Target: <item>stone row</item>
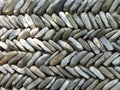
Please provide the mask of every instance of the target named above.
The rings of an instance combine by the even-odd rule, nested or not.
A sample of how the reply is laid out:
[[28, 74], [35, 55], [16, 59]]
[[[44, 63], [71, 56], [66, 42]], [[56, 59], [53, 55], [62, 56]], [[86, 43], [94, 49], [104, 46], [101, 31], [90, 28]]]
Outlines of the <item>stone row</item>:
[[73, 13], [77, 12], [77, 14], [82, 14], [80, 13], [90, 11], [95, 14], [99, 13], [100, 10], [107, 12], [107, 11], [111, 12], [115, 12], [120, 13], [120, 5], [119, 7], [120, 1], [118, 0], [0, 0], [1, 5], [0, 6], [0, 13], [3, 14], [13, 14], [15, 15], [29, 13], [27, 14], [32, 14], [32, 13], [40, 15], [45, 14], [43, 13], [51, 14], [55, 12], [55, 13], [59, 13], [61, 11], [67, 11], [71, 13]]
[[90, 66], [89, 69], [84, 67], [85, 66], [79, 66], [71, 67], [67, 66], [64, 68], [58, 65], [56, 67], [52, 66], [45, 66], [43, 65], [38, 68], [35, 66], [31, 66], [30, 68], [24, 67], [25, 68], [20, 68], [14, 65], [11, 65], [5, 64], [1, 66], [0, 67], [0, 72], [3, 72], [1, 73], [0, 74], [0, 82], [1, 90], [6, 90], [7, 88], [9, 89], [14, 87], [15, 89], [13, 90], [39, 90], [45, 88], [43, 89], [52, 90], [90, 90], [118, 90], [120, 87], [120, 81], [119, 83], [120, 75], [120, 68], [119, 66], [111, 67], [105, 68], [107, 67], [101, 66], [98, 68], [93, 67], [95, 66]]
[[[62, 27], [67, 27], [76, 29], [80, 28], [78, 29], [85, 29], [89, 30], [96, 29], [100, 29], [105, 30], [103, 29], [110, 28], [115, 29], [119, 28], [120, 22], [120, 15], [116, 13], [112, 13], [101, 11], [97, 14], [95, 16], [93, 13], [89, 12], [84, 12], [79, 15], [75, 14], [77, 13], [71, 14], [68, 12], [61, 12], [63, 11], [59, 12], [59, 15], [58, 15], [54, 13], [51, 15], [45, 13], [45, 14], [42, 15], [44, 16], [38, 16], [34, 14], [30, 15], [27, 15], [29, 14], [14, 16], [16, 15], [0, 15], [0, 27], [3, 27], [8, 29], [29, 28], [37, 28], [35, 27], [42, 28], [46, 27], [50, 28], [54, 28], [57, 32]], [[101, 0], [97, 0], [99, 1]]]
[[67, 55], [67, 51], [64, 50], [60, 52], [58, 51], [57, 51], [51, 55], [48, 53], [38, 51], [34, 53], [26, 52], [15, 51], [7, 52], [0, 52], [0, 65], [3, 65], [8, 63], [10, 65], [14, 64], [15, 65], [16, 65], [21, 68], [25, 67], [25, 66], [29, 67], [33, 65], [37, 66], [38, 67], [42, 65], [50, 66], [54, 66], [59, 65], [62, 67], [70, 66], [71, 67], [78, 65], [82, 65], [86, 67], [88, 67], [92, 66], [96, 67], [96, 68], [101, 66], [102, 65], [106, 66], [107, 67], [112, 65], [113, 66], [119, 66], [120, 64], [120, 53], [118, 52], [113, 53], [109, 51], [96, 55], [92, 52], [84, 51], [77, 52], [77, 51], [72, 52], [68, 54]]

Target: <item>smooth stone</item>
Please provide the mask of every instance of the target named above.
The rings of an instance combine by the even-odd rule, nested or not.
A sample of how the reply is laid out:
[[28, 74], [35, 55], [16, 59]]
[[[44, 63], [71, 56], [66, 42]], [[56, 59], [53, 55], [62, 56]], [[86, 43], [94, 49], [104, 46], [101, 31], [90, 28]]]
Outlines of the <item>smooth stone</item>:
[[62, 40], [63, 40], [67, 39], [70, 35], [72, 31], [70, 28], [64, 28], [65, 31], [64, 32], [62, 36]]
[[105, 62], [105, 60], [109, 58], [112, 54], [112, 52], [105, 52], [101, 57], [100, 56], [98, 60], [96, 60], [96, 62], [94, 64], [95, 67], [98, 67]]
[[84, 48], [89, 51], [91, 51], [91, 49], [87, 42], [83, 39], [81, 37], [80, 39], [79, 37], [78, 42], [80, 42], [83, 47]]
[[64, 78], [64, 75], [54, 66], [49, 66], [49, 70], [50, 69], [56, 74], [59, 76]]
[[110, 13], [106, 13], [106, 16], [110, 25], [113, 29], [117, 29], [118, 28], [118, 24], [117, 23], [114, 19]]
[[73, 28], [77, 29], [78, 27], [77, 23], [75, 21], [72, 16], [69, 12], [65, 12], [65, 15], [66, 17], [73, 27]]
[[114, 0], [106, 0], [103, 5], [102, 7], [102, 11], [108, 11], [110, 8]]
[[81, 13], [81, 15], [80, 15], [83, 22], [85, 26], [88, 30], [91, 30], [92, 28], [92, 26], [89, 18], [87, 14], [88, 13]]
[[0, 65], [2, 65], [6, 63], [12, 58], [18, 54], [18, 52], [14, 51], [12, 51], [8, 53], [0, 60]]
[[120, 56], [116, 58], [112, 63], [114, 65], [119, 65], [120, 63]]
[[37, 59], [41, 56], [41, 52], [40, 51], [36, 51], [38, 52], [35, 52], [30, 60], [28, 61], [26, 66], [29, 67], [33, 65]]
[[14, 8], [13, 13], [16, 15], [18, 15], [20, 10], [24, 4], [25, 2], [25, 0], [19, 0], [16, 4]]
[[70, 61], [70, 66], [74, 66], [78, 64], [83, 57], [87, 54], [87, 51], [83, 51], [81, 52], [80, 52], [76, 55], [73, 56]]
[[34, 80], [30, 77], [28, 77], [23, 84], [24, 87], [26, 87]]
[[50, 55], [48, 54], [44, 54], [38, 58], [35, 63], [35, 65], [39, 67], [40, 66], [44, 64], [47, 59], [48, 59]]
[[61, 64], [62, 68], [63, 67], [67, 66], [73, 56], [77, 54], [77, 51], [73, 51], [75, 52], [69, 54], [69, 55], [62, 59]]
[[111, 11], [111, 13], [115, 11], [118, 6], [119, 6], [120, 2], [119, 0], [114, 0], [114, 1], [111, 6], [109, 10], [110, 13]]
[[28, 51], [33, 52], [35, 51], [33, 47], [28, 44], [27, 41], [23, 40], [25, 39], [21, 39], [19, 40], [20, 42]]
[[48, 84], [50, 83], [50, 82], [53, 78], [54, 77], [49, 77], [47, 78], [38, 85], [38, 89], [42, 89], [43, 88]]
[[43, 44], [43, 42], [35, 38], [32, 40], [36, 41], [34, 42], [39, 45], [39, 47], [40, 45], [42, 49], [49, 53], [52, 53], [52, 51], [47, 47]]
[[83, 22], [79, 16], [75, 13], [74, 15], [73, 13], [73, 17], [74, 19], [81, 29], [85, 28], [84, 27], [84, 26]]
[[63, 27], [65, 26], [65, 23], [60, 19], [62, 18], [58, 17], [54, 12], [51, 17], [54, 22], [59, 25]]
[[16, 63], [22, 58], [23, 58], [26, 53], [24, 52], [17, 52], [19, 53], [8, 61], [8, 65], [9, 63], [10, 65]]
[[114, 86], [118, 83], [118, 79], [113, 79], [115, 80], [112, 80], [105, 85], [102, 90], [108, 90]]
[[75, 90], [80, 90], [81, 86], [82, 88], [83, 83], [85, 83], [85, 79], [81, 79], [79, 83], [78, 84], [77, 86], [76, 84]]
[[117, 52], [120, 52], [120, 46], [117, 44], [113, 42], [111, 43], [114, 48]]
[[111, 51], [114, 49], [110, 42], [109, 43], [109, 39], [108, 41], [106, 37], [101, 37], [100, 40], [107, 49]]
[[85, 90], [93, 90], [99, 82], [98, 80], [94, 80], [94, 82]]
[[[99, 28], [97, 23], [95, 19], [95, 16], [92, 14], [94, 13], [88, 12], [88, 15], [92, 24], [95, 29], [98, 29]], [[95, 1], [96, 0], [94, 0], [94, 1]]]
[[73, 52], [74, 50], [68, 43], [62, 40], [59, 40], [58, 42], [62, 47], [64, 49], [69, 52]]
[[100, 14], [99, 12], [101, 18], [104, 23], [107, 29], [108, 28], [110, 27], [110, 26], [108, 22], [107, 18], [105, 14], [105, 12], [101, 11], [100, 10]]
[[21, 74], [19, 74], [16, 79], [12, 82], [12, 86], [13, 84], [15, 86], [23, 77], [23, 75]]
[[[7, 72], [1, 65], [0, 68], [0, 72], [4, 73], [2, 74], [7, 74]], [[0, 79], [0, 81], [1, 81], [1, 80]]]
[[20, 0], [14, 0], [16, 1], [12, 0], [9, 0], [9, 2], [8, 0], [2, 10], [3, 13], [6, 14], [12, 14], [13, 12], [13, 10], [15, 6], [18, 2]]
[[47, 76], [35, 66], [32, 66], [31, 65], [30, 70], [38, 76], [42, 78], [45, 78]]
[[92, 41], [88, 40], [88, 43], [95, 54], [99, 54], [100, 52], [100, 50], [98, 48]]
[[30, 45], [31, 46], [37, 50], [40, 50], [41, 52], [42, 48], [37, 45], [31, 37], [27, 38], [28, 45], [29, 43]]
[[60, 78], [58, 79], [57, 79], [51, 87], [50, 89], [53, 90], [59, 89], [63, 84], [65, 81], [64, 79]]
[[41, 39], [45, 34], [46, 33], [50, 30], [49, 29], [48, 27], [45, 27], [39, 31], [35, 36], [35, 38], [37, 38]]
[[0, 41], [0, 48], [5, 49], [3, 50], [9, 51], [10, 49], [6, 43]]
[[11, 65], [5, 64], [4, 63], [3, 68], [12, 74], [14, 73], [14, 70], [9, 66]]
[[100, 66], [99, 70], [107, 77], [111, 79], [114, 79], [115, 78], [113, 74], [106, 68], [104, 66]]
[[32, 14], [31, 17], [34, 23], [37, 27], [44, 28], [45, 26], [43, 22], [40, 18], [41, 17], [36, 16], [38, 15]]
[[40, 70], [44, 73], [48, 75], [53, 76], [56, 74], [52, 73], [54, 72], [50, 70], [47, 66], [43, 65], [41, 67], [40, 65]]
[[70, 43], [76, 50], [81, 51], [83, 50], [83, 47], [82, 46], [78, 41], [71, 37], [68, 38], [68, 39]]
[[56, 66], [59, 71], [67, 78], [73, 79], [74, 78], [73, 75], [72, 76], [69, 72], [59, 65]]
[[71, 14], [75, 13], [75, 10], [76, 12], [79, 7], [82, 1], [83, 0], [78, 0], [74, 1], [74, 2], [70, 8], [69, 11], [70, 9], [70, 13], [73, 13]]
[[51, 28], [51, 25], [49, 21], [44, 18], [45, 17], [40, 16], [41, 19], [46, 27]]
[[77, 66], [74, 67], [76, 68], [74, 68], [77, 73], [81, 76], [87, 79], [89, 79], [89, 75], [88, 75], [84, 72]]
[[0, 22], [2, 25], [4, 27], [8, 29], [10, 29], [10, 26], [9, 25], [5, 20], [3, 15], [1, 15], [0, 18]]
[[67, 51], [64, 50], [57, 55], [50, 61], [50, 65], [56, 65], [60, 63], [63, 58], [67, 55]]
[[115, 20], [115, 22], [116, 20], [119, 25], [120, 23], [120, 15], [116, 13], [112, 13], [112, 16]]
[[46, 13], [51, 14], [55, 11], [55, 7], [56, 9], [58, 4], [59, 4], [60, 0], [56, 0], [52, 2], [49, 6], [46, 11]]
[[65, 90], [69, 84], [71, 82], [68, 80], [66, 80], [61, 87], [60, 90]]
[[27, 68], [27, 67], [23, 68], [25, 69], [25, 74], [26, 74], [32, 78], [35, 79], [37, 79], [37, 76], [31, 72], [32, 71]]
[[26, 90], [30, 90], [37, 86], [41, 81], [42, 83], [42, 79], [40, 78], [39, 78], [35, 80], [26, 87], [28, 89]]
[[86, 65], [89, 60], [94, 57], [94, 53], [90, 52], [84, 56], [80, 61], [81, 66], [82, 65]]
[[60, 47], [61, 46], [52, 40], [47, 41], [56, 49], [59, 51], [61, 51], [64, 50]]
[[35, 28], [36, 27], [31, 17], [27, 14], [25, 14], [25, 19], [28, 24], [31, 28]]
[[0, 31], [0, 37], [7, 32], [7, 29], [5, 28], [1, 28]]
[[111, 88], [111, 90], [119, 90], [120, 86], [120, 82], [119, 81], [116, 85]]
[[7, 39], [6, 42], [6, 43], [11, 50], [13, 50], [17, 51], [18, 49], [16, 45], [11, 41]]
[[43, 40], [48, 40], [52, 39], [55, 34], [55, 30], [53, 29], [52, 29], [47, 32], [46, 33], [43, 37]]
[[46, 46], [53, 52], [57, 51], [56, 50], [51, 44], [46, 41], [43, 41], [43, 45], [44, 43], [45, 45]]
[[20, 23], [26, 28], [30, 27], [29, 26], [26, 20], [25, 21], [25, 17], [23, 15], [19, 15], [18, 18], [19, 23]]
[[21, 29], [17, 29], [13, 31], [12, 31], [9, 36], [9, 40], [13, 40], [14, 39], [21, 33]]
[[15, 65], [11, 65], [12, 70], [13, 69], [17, 72], [24, 75], [25, 73], [25, 72], [24, 68], [20, 68]]
[[106, 0], [100, 0], [96, 2], [94, 6], [93, 6], [91, 11], [93, 12], [91, 13], [97, 14], [100, 10], [105, 1]]
[[115, 31], [111, 31], [106, 34], [105, 35], [106, 38], [109, 38], [117, 32], [119, 30], [113, 30]]
[[74, 2], [74, 0], [67, 0], [64, 5], [63, 11], [64, 10], [65, 11], [69, 11], [70, 8]]
[[35, 37], [35, 35], [39, 32], [39, 28], [35, 28], [30, 31], [30, 35], [31, 37]]
[[120, 30], [119, 30], [109, 38], [109, 41], [112, 42], [116, 40], [120, 37]]
[[63, 12], [59, 12], [59, 15], [64, 22], [69, 28], [73, 28], [73, 27], [65, 15], [65, 13]]
[[0, 0], [0, 14], [2, 14], [2, 10], [4, 6], [6, 3], [4, 0]]
[[91, 72], [93, 72], [99, 79], [104, 80], [105, 78], [101, 72], [96, 68], [92, 66], [89, 68]]
[[55, 81], [56, 79], [56, 77], [53, 77], [53, 78], [49, 84], [47, 85], [46, 85], [45, 89], [49, 89]]
[[113, 60], [119, 56], [119, 53], [117, 52], [113, 54], [103, 63], [103, 65], [108, 66], [112, 63]]

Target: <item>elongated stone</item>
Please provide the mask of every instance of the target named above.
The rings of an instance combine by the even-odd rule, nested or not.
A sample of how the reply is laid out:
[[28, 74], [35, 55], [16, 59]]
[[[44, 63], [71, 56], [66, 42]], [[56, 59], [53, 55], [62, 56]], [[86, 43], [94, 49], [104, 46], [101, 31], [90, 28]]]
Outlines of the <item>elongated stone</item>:
[[12, 31], [9, 36], [9, 40], [13, 40], [14, 39], [18, 36], [19, 36], [19, 35], [21, 31], [21, 29], [17, 29], [17, 30]]
[[3, 67], [5, 69], [12, 74], [14, 73], [14, 71], [8, 64], [4, 64]]
[[5, 32], [6, 34], [7, 30], [6, 28], [2, 28], [1, 30], [0, 28], [0, 38]]
[[9, 51], [9, 49], [8, 45], [3, 42], [0, 41], [0, 47], [5, 50], [8, 51]]
[[6, 44], [8, 45], [11, 50], [18, 50], [17, 46], [11, 41], [10, 40], [6, 40]]
[[112, 4], [114, 0], [106, 0], [102, 7], [102, 11], [108, 11]]
[[95, 88], [99, 81], [98, 80], [94, 80], [94, 82], [85, 90], [91, 90]]
[[34, 80], [30, 77], [28, 77], [23, 84], [24, 87], [26, 87]]
[[51, 28], [51, 25], [49, 21], [44, 18], [45, 17], [40, 16], [41, 19], [46, 27]]
[[69, 84], [71, 82], [68, 80], [66, 80], [61, 87], [60, 90], [65, 90]]
[[69, 11], [70, 8], [74, 2], [74, 0], [67, 0], [64, 5], [63, 11], [64, 10], [65, 11]]
[[112, 63], [114, 65], [119, 65], [120, 63], [120, 56], [116, 58]]
[[52, 39], [55, 34], [55, 31], [56, 30], [52, 29], [50, 30], [43, 36], [43, 40], [48, 40]]
[[119, 6], [120, 2], [119, 0], [114, 0], [114, 1], [111, 6], [109, 10], [109, 12], [114, 12], [118, 6]]
[[112, 42], [119, 38], [120, 34], [120, 30], [119, 29], [116, 33], [109, 38], [109, 41]]
[[24, 75], [25, 73], [25, 72], [24, 68], [20, 68], [15, 65], [11, 65], [12, 68], [17, 72]]

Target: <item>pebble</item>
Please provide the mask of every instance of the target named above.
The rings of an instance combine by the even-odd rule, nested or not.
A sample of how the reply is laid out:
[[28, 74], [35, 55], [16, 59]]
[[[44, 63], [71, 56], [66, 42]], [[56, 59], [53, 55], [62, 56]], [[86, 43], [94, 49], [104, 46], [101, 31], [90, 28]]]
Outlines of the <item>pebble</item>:
[[92, 29], [92, 26], [89, 18], [86, 12], [85, 13], [81, 13], [81, 16], [80, 14], [82, 21], [87, 29], [90, 30]]
[[83, 57], [87, 54], [87, 51], [83, 51], [81, 52], [80, 52], [76, 55], [73, 56], [70, 61], [70, 66], [74, 66], [78, 64]]
[[8, 51], [9, 51], [9, 48], [7, 44], [3, 42], [0, 41], [0, 47], [5, 50]]
[[25, 74], [25, 72], [24, 68], [20, 68], [15, 65], [11, 65], [11, 68], [15, 70], [17, 72], [21, 74]]
[[4, 16], [1, 15], [0, 18], [0, 22], [2, 25], [3, 26], [7, 28], [8, 29], [10, 29], [10, 27], [8, 23], [4, 20]]
[[94, 80], [94, 82], [85, 90], [93, 90], [99, 82], [98, 80]]
[[27, 41], [23, 40], [25, 39], [21, 39], [19, 40], [20, 42], [28, 51], [33, 52], [35, 51], [33, 47], [28, 44]]
[[61, 48], [63, 48], [67, 51], [69, 52], [73, 52], [74, 50], [68, 43], [62, 40], [59, 40], [58, 43], [59, 44], [63, 47]]
[[0, 4], [1, 2], [0, 7], [0, 13], [1, 15], [2, 11], [3, 8], [6, 3], [4, 0], [0, 0]]
[[81, 76], [87, 79], [89, 79], [89, 76], [84, 72], [77, 66], [74, 67], [76, 68], [74, 68], [77, 73]]
[[7, 32], [7, 29], [5, 28], [1, 28], [0, 31], [0, 37]]
[[71, 37], [68, 38], [68, 39], [70, 43], [76, 50], [81, 51], [83, 50], [83, 47], [82, 46], [78, 41]]
[[116, 51], [120, 52], [120, 46], [117, 44], [113, 42], [111, 43], [114, 48]]
[[46, 27], [51, 28], [51, 25], [49, 21], [44, 18], [45, 17], [40, 16], [40, 18], [41, 18], [43, 22]]
[[105, 78], [101, 72], [96, 68], [92, 66], [89, 68], [91, 72], [93, 72], [99, 79], [104, 80]]
[[6, 14], [12, 14], [14, 12], [12, 12], [15, 6], [19, 0], [14, 0], [16, 1], [12, 0], [8, 0], [10, 1], [7, 1], [2, 10], [3, 13]]
[[114, 60], [112, 63], [114, 65], [119, 65], [120, 63], [120, 56], [115, 59]]
[[116, 85], [112, 87], [111, 90], [119, 90], [120, 86], [120, 82], [119, 82], [115, 84]]
[[107, 37], [101, 37], [100, 40], [107, 49], [111, 51], [114, 49], [110, 42], [108, 42], [110, 41], [105, 38]]
[[59, 12], [59, 15], [64, 22], [69, 28], [73, 28], [73, 27], [65, 15], [65, 13], [63, 12]]
[[30, 69], [31, 71], [41, 78], [45, 78], [47, 76], [35, 66], [31, 66]]
[[14, 73], [14, 70], [9, 66], [11, 65], [5, 64], [4, 63], [3, 68], [12, 74]]
[[4, 73], [2, 74], [7, 74], [7, 72], [1, 65], [0, 68], [0, 72]]
[[19, 74], [16, 79], [12, 82], [12, 86], [13, 84], [15, 86], [17, 83], [18, 82], [23, 78], [23, 75], [21, 74]]
[[69, 84], [71, 82], [68, 80], [66, 80], [61, 87], [60, 90], [65, 90]]
[[36, 66], [40, 66], [44, 64], [47, 59], [48, 59], [50, 55], [49, 54], [45, 54], [41, 56], [36, 60], [35, 64]]
[[17, 51], [18, 49], [16, 45], [11, 41], [7, 39], [6, 42], [6, 43], [9, 47], [12, 51], [13, 50]]
[[107, 68], [109, 69], [111, 73], [113, 73], [114, 76], [118, 78], [119, 80], [120, 78], [119, 79], [120, 76], [120, 75], [117, 69], [117, 71], [114, 69], [116, 68], [110, 67]]
[[70, 28], [64, 28], [65, 30], [62, 36], [62, 40], [63, 40], [67, 39], [70, 35], [72, 31]]
[[41, 52], [40, 51], [36, 51], [38, 52], [35, 52], [30, 60], [28, 61], [26, 66], [29, 67], [33, 65], [37, 59], [41, 56]]
[[34, 23], [37, 27], [44, 28], [45, 26], [43, 22], [40, 18], [41, 17], [36, 16], [38, 15], [32, 14], [31, 17]]
[[19, 0], [17, 4], [15, 6], [13, 12], [15, 15], [18, 15], [20, 10], [24, 4], [25, 2], [25, 0]]
[[39, 32], [39, 28], [35, 28], [30, 31], [30, 35], [31, 37], [35, 37], [35, 35]]
[[55, 34], [55, 30], [53, 29], [52, 29], [47, 32], [46, 33], [43, 37], [43, 40], [48, 40], [52, 39]]
[[85, 79], [81, 79], [79, 83], [78, 84], [77, 86], [76, 84], [75, 90], [80, 90], [80, 89], [83, 84], [84, 82], [85, 84]]
[[70, 8], [74, 2], [74, 0], [67, 0], [64, 5], [63, 11], [64, 10], [65, 11], [69, 11]]
[[24, 87], [26, 87], [34, 80], [30, 77], [28, 77], [23, 84]]
[[56, 65], [61, 62], [62, 59], [67, 55], [67, 51], [64, 50], [57, 55], [50, 61], [50, 65]]
[[52, 17], [53, 21], [57, 24], [63, 27], [65, 26], [65, 23], [60, 19], [62, 18], [59, 18], [54, 12], [51, 17]]
[[109, 38], [109, 41], [112, 42], [116, 40], [120, 37], [120, 30], [119, 30]]
[[110, 13], [111, 11], [111, 13], [115, 11], [118, 6], [119, 6], [120, 2], [119, 0], [114, 0], [109, 10]]
[[47, 85], [46, 85], [45, 89], [46, 89], [50, 88], [55, 81], [56, 79], [56, 77], [53, 77], [53, 78], [49, 84]]
[[102, 11], [108, 11], [110, 8], [114, 0], [106, 0], [102, 7]]

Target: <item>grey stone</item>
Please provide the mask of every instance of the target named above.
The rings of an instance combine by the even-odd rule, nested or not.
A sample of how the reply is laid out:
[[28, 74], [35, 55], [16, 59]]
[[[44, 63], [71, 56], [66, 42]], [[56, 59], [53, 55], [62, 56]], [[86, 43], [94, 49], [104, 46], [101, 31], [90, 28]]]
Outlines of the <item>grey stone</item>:
[[112, 4], [114, 0], [106, 0], [103, 5], [102, 7], [102, 11], [108, 11]]
[[111, 43], [114, 48], [117, 52], [120, 52], [120, 46], [117, 44], [113, 42]]
[[39, 28], [35, 28], [30, 31], [30, 35], [31, 37], [35, 37], [35, 35], [39, 32]]
[[15, 65], [11, 65], [11, 69], [12, 68], [17, 72], [21, 74], [25, 74], [25, 72], [24, 68], [20, 68]]
[[34, 80], [30, 77], [28, 77], [23, 84], [24, 87], [26, 87]]
[[6, 28], [2, 28], [1, 30], [0, 28], [0, 37], [7, 32], [7, 29]]
[[70, 35], [72, 31], [70, 28], [64, 28], [65, 31], [64, 32], [62, 36], [62, 38], [63, 40], [67, 39]]
[[19, 74], [16, 79], [12, 82], [12, 85], [16, 85], [18, 81], [19, 82], [23, 77], [23, 75], [21, 74]]
[[7, 51], [9, 51], [9, 48], [7, 44], [3, 42], [0, 41], [0, 47]]
[[71, 82], [68, 80], [66, 80], [61, 87], [60, 90], [65, 90], [69, 84]]
[[43, 22], [46, 27], [51, 28], [51, 25], [49, 21], [44, 18], [45, 17], [40, 16], [40, 18], [41, 18]]
[[81, 79], [79, 83], [78, 84], [77, 86], [76, 84], [75, 90], [79, 90], [85, 81], [85, 79]]
[[112, 63], [114, 65], [119, 65], [120, 63], [120, 56], [116, 58]]
[[74, 0], [67, 0], [64, 5], [63, 11], [64, 10], [65, 11], [69, 11], [70, 8], [74, 2]]
[[14, 70], [9, 66], [11, 65], [5, 64], [3, 66], [4, 70], [5, 69], [12, 74], [14, 73]]
[[111, 88], [111, 90], [117, 90], [118, 89], [119, 90], [120, 86], [120, 82], [119, 81], [116, 85]]
[[50, 88], [55, 81], [56, 79], [56, 77], [54, 77], [51, 81], [45, 88], [46, 89]]
[[0, 13], [1, 15], [2, 11], [3, 8], [6, 3], [4, 0], [0, 0], [0, 4], [1, 2], [0, 7]]
[[117, 29], [115, 30], [114, 30], [106, 34], [105, 35], [106, 38], [109, 38], [113, 35], [119, 30]]
[[0, 72], [4, 73], [2, 74], [7, 74], [7, 72], [1, 65], [0, 68]]
[[120, 30], [119, 29], [116, 33], [109, 38], [109, 41], [112, 42], [119, 38], [120, 34]]
[[43, 40], [48, 40], [52, 39], [55, 34], [55, 30], [53, 29], [52, 29], [47, 32], [46, 33], [43, 37]]
[[98, 80], [94, 80], [94, 82], [85, 90], [93, 90], [95, 88], [99, 81]]
[[114, 12], [118, 6], [119, 6], [120, 2], [119, 0], [114, 0], [114, 1], [111, 6], [109, 10], [109, 12]]

